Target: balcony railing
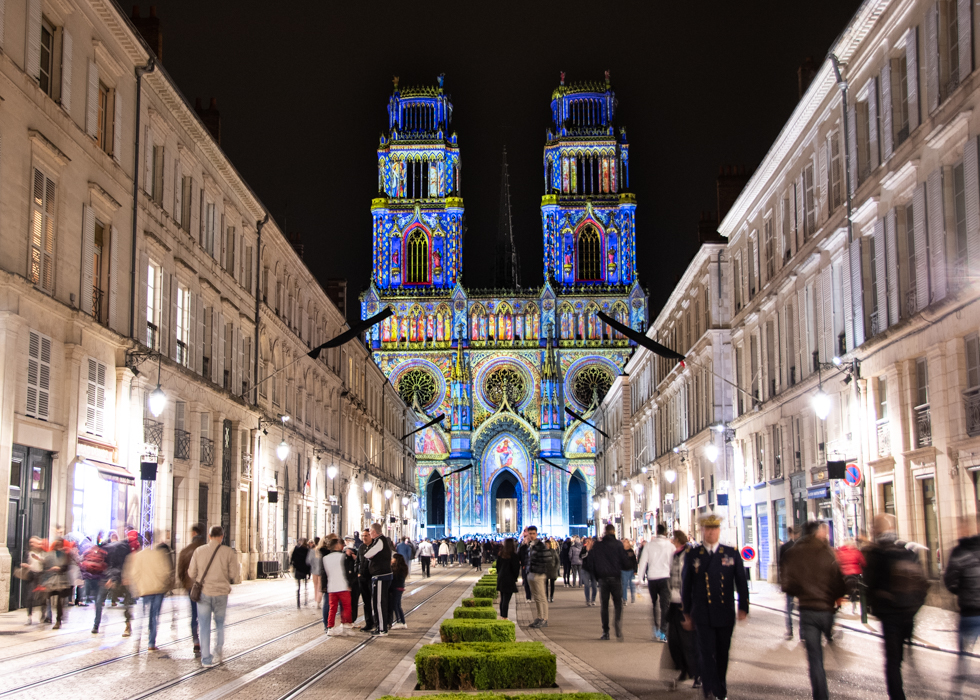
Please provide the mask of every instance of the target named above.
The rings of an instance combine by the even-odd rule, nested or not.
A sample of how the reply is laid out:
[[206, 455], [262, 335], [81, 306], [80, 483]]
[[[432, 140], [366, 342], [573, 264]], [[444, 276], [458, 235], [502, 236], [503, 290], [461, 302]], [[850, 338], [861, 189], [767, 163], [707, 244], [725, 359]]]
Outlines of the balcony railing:
[[916, 421], [916, 448], [926, 447], [932, 445], [931, 426], [931, 416], [929, 404], [924, 404], [913, 409], [915, 413]]
[[92, 316], [99, 324], [104, 322], [103, 306], [104, 292], [97, 287], [93, 287], [92, 310]]
[[156, 325], [150, 322], [147, 322], [146, 335], [146, 345], [150, 348], [156, 348], [157, 346], [156, 342], [157, 336], [157, 329]]
[[183, 341], [178, 340], [176, 350], [176, 359], [177, 363], [183, 366], [187, 366], [189, 361], [187, 344]]
[[880, 332], [879, 323], [879, 315], [878, 311], [873, 311], [870, 315], [870, 337], [874, 337]]
[[909, 318], [917, 313], [917, 299], [916, 290], [914, 287], [908, 291], [906, 295], [906, 304], [907, 318]]
[[158, 449], [162, 446], [163, 436], [163, 423], [148, 418], [144, 418], [143, 423], [143, 441], [148, 444], [156, 445]]
[[972, 437], [980, 434], [980, 388], [975, 388], [964, 392], [964, 405], [966, 417], [966, 424], [967, 434]]
[[895, 145], [896, 147], [905, 142], [908, 137], [910, 132], [908, 123], [897, 132], [895, 139]]
[[200, 461], [201, 465], [210, 466], [213, 464], [214, 450], [214, 441], [208, 438], [202, 437], [201, 440], [201, 450]]
[[878, 448], [878, 457], [885, 457], [891, 454], [890, 433], [890, 425], [887, 419], [882, 421], [878, 422], [877, 426]]
[[176, 459], [186, 460], [190, 459], [190, 451], [191, 437], [188, 431], [179, 429], [175, 429], [175, 450], [174, 455]]

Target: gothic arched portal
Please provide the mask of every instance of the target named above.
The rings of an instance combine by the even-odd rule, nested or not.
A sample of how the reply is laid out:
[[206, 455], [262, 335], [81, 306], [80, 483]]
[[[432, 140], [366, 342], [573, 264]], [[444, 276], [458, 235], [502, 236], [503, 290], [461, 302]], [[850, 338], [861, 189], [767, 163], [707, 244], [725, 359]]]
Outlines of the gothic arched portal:
[[437, 471], [433, 470], [427, 483], [426, 490], [426, 504], [427, 508], [426, 523], [426, 535], [431, 540], [441, 539], [445, 536], [446, 514], [446, 496], [444, 480]]

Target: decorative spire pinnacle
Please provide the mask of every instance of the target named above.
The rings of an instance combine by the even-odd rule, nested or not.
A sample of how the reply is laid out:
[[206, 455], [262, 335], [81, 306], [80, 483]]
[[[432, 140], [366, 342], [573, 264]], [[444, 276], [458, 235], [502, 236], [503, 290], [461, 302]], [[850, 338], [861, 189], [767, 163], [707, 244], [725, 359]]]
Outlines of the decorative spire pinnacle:
[[512, 222], [506, 145], [503, 150], [501, 172], [501, 187], [498, 229], [496, 244], [495, 277], [494, 284], [499, 289], [520, 288], [520, 270], [518, 252], [514, 240]]

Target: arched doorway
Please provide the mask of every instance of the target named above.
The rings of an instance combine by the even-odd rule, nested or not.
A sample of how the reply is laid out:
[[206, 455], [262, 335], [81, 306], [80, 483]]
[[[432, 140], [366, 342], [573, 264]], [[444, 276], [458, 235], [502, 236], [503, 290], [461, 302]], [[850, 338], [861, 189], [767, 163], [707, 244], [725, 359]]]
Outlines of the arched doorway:
[[511, 470], [503, 469], [495, 478], [490, 490], [491, 527], [494, 533], [519, 533], [523, 530], [522, 520], [523, 510], [521, 482]]
[[427, 483], [426, 490], [426, 504], [427, 508], [426, 523], [426, 536], [431, 540], [441, 539], [445, 536], [446, 514], [446, 496], [444, 480], [437, 471], [433, 470]]
[[588, 524], [588, 518], [589, 512], [587, 500], [587, 491], [585, 478], [580, 469], [576, 470], [570, 479], [568, 487], [568, 513], [569, 535], [587, 536], [589, 531]]

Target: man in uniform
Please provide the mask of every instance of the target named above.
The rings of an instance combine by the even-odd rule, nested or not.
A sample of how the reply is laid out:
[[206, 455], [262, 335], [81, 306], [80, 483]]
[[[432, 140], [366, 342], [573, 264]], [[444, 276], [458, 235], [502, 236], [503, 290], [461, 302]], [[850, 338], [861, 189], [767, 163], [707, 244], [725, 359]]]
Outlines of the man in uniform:
[[[749, 596], [742, 558], [734, 547], [719, 544], [721, 519], [716, 515], [710, 514], [700, 520], [704, 543], [694, 548], [686, 555], [682, 576], [682, 599], [685, 629], [694, 629], [701, 662], [702, 687], [705, 697], [721, 700], [727, 697], [726, 679], [730, 645], [736, 619], [743, 620], [748, 616]], [[736, 616], [735, 599], [736, 590], [738, 594], [738, 611]]]

